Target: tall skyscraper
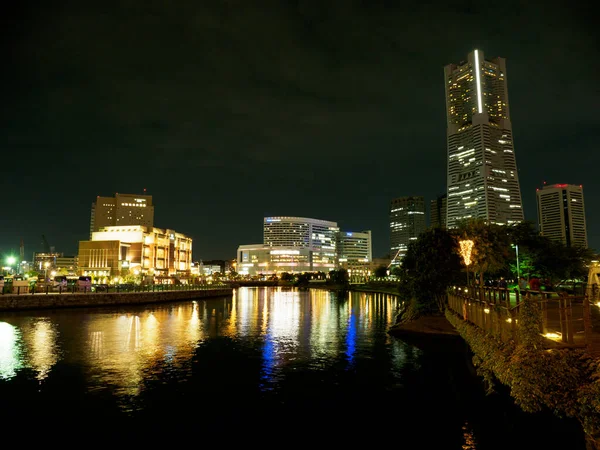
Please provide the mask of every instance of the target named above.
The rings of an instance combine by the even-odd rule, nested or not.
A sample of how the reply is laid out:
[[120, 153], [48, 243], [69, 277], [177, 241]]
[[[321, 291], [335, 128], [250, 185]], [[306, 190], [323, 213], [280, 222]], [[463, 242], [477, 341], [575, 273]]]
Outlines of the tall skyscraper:
[[447, 195], [443, 194], [430, 202], [430, 227], [439, 227], [444, 228], [446, 227]]
[[537, 191], [538, 224], [540, 233], [550, 239], [559, 241], [568, 246], [579, 246], [588, 248], [583, 191], [582, 186], [563, 184], [545, 185], [545, 186]]
[[116, 193], [115, 197], [102, 197], [98, 196], [96, 200], [92, 205], [90, 223], [90, 241], [92, 238], [92, 233], [99, 231], [102, 227], [124, 225], [139, 225], [151, 228], [154, 226], [154, 208], [151, 195], [120, 194]]
[[392, 259], [392, 264], [400, 264], [402, 259], [406, 253], [409, 242], [417, 239], [420, 234], [426, 229], [425, 212], [425, 204], [424, 197], [420, 196], [415, 196], [411, 197], [400, 197], [392, 200], [390, 207], [390, 218], [391, 244], [390, 255]]
[[445, 81], [447, 121], [447, 226], [453, 229], [461, 219], [481, 218], [491, 223], [506, 225], [523, 221], [522, 203], [514, 150], [507, 89], [506, 65], [504, 58], [485, 60], [483, 52], [475, 50], [468, 55], [468, 60], [460, 63], [447, 65], [444, 69]]

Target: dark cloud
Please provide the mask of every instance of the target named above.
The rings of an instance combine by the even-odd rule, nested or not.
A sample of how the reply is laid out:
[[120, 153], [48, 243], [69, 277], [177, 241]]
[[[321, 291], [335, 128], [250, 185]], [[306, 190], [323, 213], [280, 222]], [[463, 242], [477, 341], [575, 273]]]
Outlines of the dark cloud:
[[579, 10], [569, 3], [504, 2], [500, 4], [473, 2], [463, 3], [371, 1], [270, 1], [143, 2], [131, 1], [64, 1], [47, 5], [19, 5], [3, 18], [5, 62], [0, 81], [5, 106], [1, 111], [0, 147], [14, 165], [0, 179], [3, 190], [19, 198], [11, 215], [2, 215], [0, 249], [15, 248], [21, 235], [34, 248], [42, 229], [65, 252], [74, 252], [77, 240], [87, 237], [89, 206], [95, 195], [139, 191], [145, 187], [155, 196], [157, 225], [171, 227], [193, 235], [198, 258], [233, 257], [237, 244], [261, 241], [261, 217], [272, 214], [303, 215], [337, 220], [343, 227], [374, 230], [375, 254], [385, 254], [388, 240], [387, 209], [391, 197], [423, 194], [429, 199], [445, 190], [445, 133], [443, 65], [462, 60], [475, 47], [507, 58], [509, 94], [517, 157], [527, 218], [535, 221], [535, 188], [544, 180], [585, 184], [590, 243], [600, 248], [600, 235], [595, 200], [600, 193], [595, 174], [598, 136], [597, 35], [590, 11]]

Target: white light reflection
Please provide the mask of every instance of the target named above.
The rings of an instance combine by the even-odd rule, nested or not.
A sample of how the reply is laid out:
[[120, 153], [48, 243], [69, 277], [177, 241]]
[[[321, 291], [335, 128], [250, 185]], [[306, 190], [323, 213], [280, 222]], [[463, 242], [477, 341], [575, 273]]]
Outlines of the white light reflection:
[[9, 379], [15, 376], [17, 371], [24, 367], [22, 351], [20, 345], [20, 333], [17, 328], [5, 322], [0, 322], [0, 379]]
[[278, 290], [273, 292], [269, 307], [267, 331], [265, 335], [265, 342], [263, 348], [263, 362], [264, 374], [263, 378], [269, 379], [273, 376], [275, 368], [285, 360], [294, 358], [299, 343], [298, 341], [300, 310], [300, 296], [298, 291], [286, 291]]

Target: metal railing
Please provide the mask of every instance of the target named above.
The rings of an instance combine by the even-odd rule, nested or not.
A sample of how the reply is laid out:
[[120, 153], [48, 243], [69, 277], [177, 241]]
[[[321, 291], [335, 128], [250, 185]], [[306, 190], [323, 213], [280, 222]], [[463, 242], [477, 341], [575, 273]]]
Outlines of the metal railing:
[[524, 300], [538, 302], [540, 318], [540, 333], [545, 337], [562, 345], [573, 346], [586, 346], [598, 350], [600, 346], [600, 320], [592, 312], [597, 306], [592, 304], [587, 295], [575, 296], [560, 292], [540, 291], [527, 291], [521, 292], [517, 289], [478, 287], [455, 287], [448, 292], [448, 305], [451, 310], [474, 325], [506, 342], [510, 340], [518, 342], [519, 338], [517, 330], [520, 310]]
[[148, 292], [187, 291], [206, 290], [210, 290], [227, 288], [228, 286], [219, 282], [218, 284], [171, 284], [117, 285], [103, 285], [79, 286], [75, 285], [64, 287], [59, 285], [55, 287], [50, 285], [40, 286], [3, 286], [1, 290], [1, 295], [30, 295], [43, 294], [47, 295], [62, 294], [98, 294], [115, 293], [138, 292]]

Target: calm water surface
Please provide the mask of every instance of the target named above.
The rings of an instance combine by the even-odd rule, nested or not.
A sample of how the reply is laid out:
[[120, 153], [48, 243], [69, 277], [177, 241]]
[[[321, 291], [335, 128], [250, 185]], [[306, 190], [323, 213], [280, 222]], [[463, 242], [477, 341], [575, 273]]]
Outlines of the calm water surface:
[[488, 397], [468, 362], [470, 355], [462, 342], [432, 341], [414, 346], [385, 333], [394, 321], [396, 298], [381, 294], [351, 293], [341, 297], [323, 290], [302, 291], [282, 288], [241, 288], [230, 298], [160, 305], [13, 313], [0, 315], [0, 428], [22, 443], [53, 443], [80, 448], [133, 445], [246, 445], [267, 447], [395, 445], [407, 449], [584, 449], [583, 436], [576, 422], [558, 419], [550, 414], [525, 414], [515, 407], [505, 391]]

